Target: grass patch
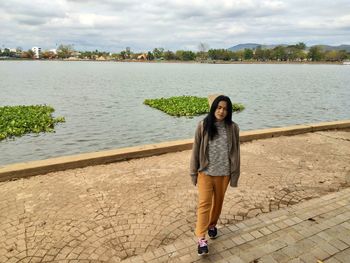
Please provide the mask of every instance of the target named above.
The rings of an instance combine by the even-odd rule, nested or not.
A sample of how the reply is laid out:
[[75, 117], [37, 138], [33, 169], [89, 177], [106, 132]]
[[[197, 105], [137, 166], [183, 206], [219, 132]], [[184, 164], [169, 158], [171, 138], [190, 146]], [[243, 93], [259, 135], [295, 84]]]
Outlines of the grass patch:
[[[144, 104], [149, 106], [160, 110], [172, 116], [187, 116], [189, 117], [204, 114], [209, 112], [209, 106], [208, 99], [200, 97], [192, 96], [180, 96], [176, 97], [165, 98], [155, 99], [145, 99]], [[244, 105], [239, 103], [233, 103], [233, 111], [240, 111], [244, 110]]]
[[27, 133], [54, 132], [54, 125], [59, 122], [65, 122], [64, 117], [53, 118], [51, 114], [55, 111], [52, 107], [44, 105], [34, 105], [30, 106], [6, 106], [0, 107], [0, 141], [4, 139], [9, 138], [16, 136], [21, 136]]

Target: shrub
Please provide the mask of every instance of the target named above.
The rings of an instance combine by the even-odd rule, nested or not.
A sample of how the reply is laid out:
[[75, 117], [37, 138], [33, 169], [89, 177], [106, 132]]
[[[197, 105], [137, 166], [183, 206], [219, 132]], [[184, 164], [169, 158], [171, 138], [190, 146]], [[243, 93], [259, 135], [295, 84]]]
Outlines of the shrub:
[[30, 106], [6, 106], [0, 107], [0, 141], [6, 138], [9, 138], [15, 136], [21, 136], [27, 133], [54, 132], [54, 125], [59, 122], [65, 122], [64, 117], [53, 118], [51, 114], [55, 111], [52, 107], [44, 105], [34, 105]]
[[[155, 99], [145, 99], [144, 104], [149, 106], [160, 110], [172, 116], [192, 116], [204, 114], [209, 112], [209, 108], [208, 99], [194, 96], [180, 96], [176, 97], [165, 98]], [[233, 111], [242, 111], [245, 107], [241, 104], [237, 103], [233, 105]]]

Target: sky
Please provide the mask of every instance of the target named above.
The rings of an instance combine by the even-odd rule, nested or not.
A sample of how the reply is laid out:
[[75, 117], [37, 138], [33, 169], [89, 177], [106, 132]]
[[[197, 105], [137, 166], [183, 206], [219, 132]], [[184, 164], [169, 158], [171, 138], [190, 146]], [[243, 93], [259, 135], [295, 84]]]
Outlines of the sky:
[[187, 50], [198, 51], [199, 44], [204, 43], [207, 48], [228, 48], [235, 45], [245, 43], [272, 44], [295, 44], [302, 41], [308, 46], [319, 44], [327, 44], [331, 45], [350, 44], [350, 0], [206, 0], [62, 0], [2, 0], [0, 4], [0, 48], [13, 48], [20, 47], [26, 50], [34, 46], [38, 46], [45, 50], [55, 48], [60, 44], [71, 45], [77, 50], [95, 50], [113, 52], [119, 52], [128, 47], [134, 52], [152, 51], [156, 47], [174, 51], [182, 49]]

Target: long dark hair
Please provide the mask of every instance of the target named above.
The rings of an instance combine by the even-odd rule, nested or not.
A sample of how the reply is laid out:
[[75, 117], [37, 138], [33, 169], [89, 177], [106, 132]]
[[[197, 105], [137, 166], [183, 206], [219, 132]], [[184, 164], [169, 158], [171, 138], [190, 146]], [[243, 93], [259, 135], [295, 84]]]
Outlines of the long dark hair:
[[204, 119], [204, 123], [203, 121], [204, 127], [204, 133], [207, 132], [210, 140], [212, 140], [218, 132], [214, 122], [216, 121], [215, 112], [216, 110], [220, 101], [225, 101], [227, 104], [227, 114], [224, 120], [224, 121], [226, 125], [230, 125], [232, 122], [232, 103], [229, 97], [222, 95], [220, 95], [214, 100], [211, 106], [210, 111], [206, 117]]

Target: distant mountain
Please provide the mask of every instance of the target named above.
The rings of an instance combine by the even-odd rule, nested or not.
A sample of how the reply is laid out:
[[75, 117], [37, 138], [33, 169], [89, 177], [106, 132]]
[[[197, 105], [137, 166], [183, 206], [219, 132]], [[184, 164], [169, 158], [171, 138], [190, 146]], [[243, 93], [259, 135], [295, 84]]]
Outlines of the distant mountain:
[[345, 51], [350, 52], [350, 45], [343, 45], [345, 44], [337, 46], [323, 45], [317, 45], [321, 47], [326, 51], [331, 50], [347, 50]]
[[275, 44], [269, 45], [261, 44], [251, 43], [248, 43], [244, 44], [239, 44], [235, 46], [233, 46], [229, 48], [228, 49], [232, 51], [237, 51], [247, 49], [255, 49], [259, 46], [260, 46], [264, 49], [271, 49], [276, 47], [277, 46], [289, 46], [286, 44]]
[[[259, 46], [260, 46], [264, 49], [272, 49], [278, 46], [283, 46], [285, 47], [289, 45], [285, 44], [273, 44], [269, 45], [252, 43], [247, 43], [243, 44], [240, 44], [233, 46], [227, 49], [233, 51], [237, 51], [247, 49], [255, 49]], [[350, 52], [350, 45], [341, 45], [337, 46], [323, 45], [312, 45], [315, 46], [321, 46], [325, 51], [332, 50], [345, 50], [348, 52]], [[310, 47], [306, 47], [307, 51]]]
[[249, 43], [245, 43], [247, 44], [239, 44], [235, 46], [233, 46], [227, 49], [233, 51], [237, 51], [247, 49], [255, 49], [262, 44]]

